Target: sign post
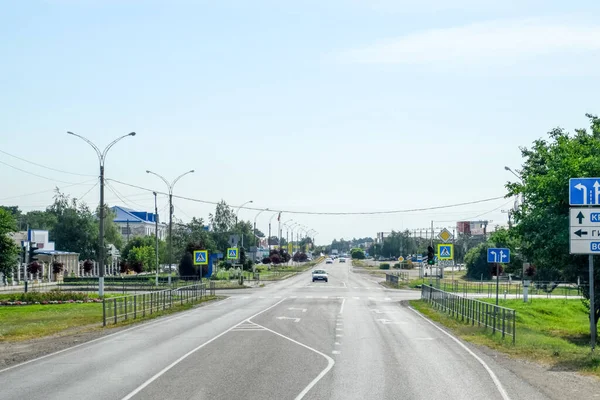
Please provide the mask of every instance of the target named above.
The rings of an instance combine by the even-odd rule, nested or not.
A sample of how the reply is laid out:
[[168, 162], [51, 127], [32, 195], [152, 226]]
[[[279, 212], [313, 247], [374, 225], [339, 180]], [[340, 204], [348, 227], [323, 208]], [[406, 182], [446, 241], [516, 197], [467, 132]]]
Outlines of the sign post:
[[600, 207], [600, 178], [596, 177], [592, 178], [571, 178], [569, 181], [569, 204], [572, 206], [588, 206], [585, 208], [570, 208], [570, 254], [588, 254], [589, 270], [590, 332], [590, 342], [591, 350], [594, 351], [596, 342], [595, 298], [595, 285], [594, 262], [593, 258], [594, 254], [600, 254], [600, 213], [593, 206]]
[[487, 253], [487, 263], [496, 263], [496, 300], [495, 304], [498, 305], [499, 303], [499, 269], [501, 263], [510, 263], [510, 249], [506, 248], [488, 248]]

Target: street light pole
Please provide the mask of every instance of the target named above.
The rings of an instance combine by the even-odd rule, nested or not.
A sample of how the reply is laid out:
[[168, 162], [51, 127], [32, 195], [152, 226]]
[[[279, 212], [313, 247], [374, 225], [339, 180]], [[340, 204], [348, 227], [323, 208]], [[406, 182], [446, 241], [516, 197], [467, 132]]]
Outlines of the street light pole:
[[[244, 207], [246, 204], [253, 203], [253, 200], [248, 200], [250, 201], [247, 201], [240, 206], [238, 208], [236, 212], [236, 218], [235, 227], [237, 231], [238, 223], [238, 216], [240, 209]], [[244, 247], [243, 242], [243, 234], [242, 232], [241, 239], [241, 246]]]
[[170, 286], [171, 284], [172, 264], [173, 264], [172, 255], [172, 226], [173, 206], [172, 202], [173, 192], [173, 188], [176, 183], [184, 176], [191, 173], [196, 172], [193, 170], [188, 171], [180, 175], [170, 183], [162, 176], [156, 173], [146, 169], [146, 173], [154, 175], [160, 178], [166, 184], [168, 188], [169, 198], [169, 252], [168, 256], [169, 266], [168, 285]]
[[267, 248], [268, 246], [269, 252], [270, 250], [270, 246], [271, 228], [271, 222], [273, 218], [277, 215], [278, 215], [279, 212], [275, 212], [271, 217], [269, 220], [268, 231]]
[[[158, 286], [159, 274], [159, 251], [158, 228], [158, 220], [157, 197], [157, 192], [153, 192], [154, 196], [155, 204], [155, 213], [154, 217], [155, 221], [155, 247], [156, 269], [156, 278], [155, 282], [156, 286]], [[170, 265], [169, 267], [169, 272], [170, 270]]]
[[256, 222], [258, 217], [262, 212], [267, 211], [270, 209], [268, 208], [262, 210], [257, 213], [254, 219], [254, 223], [253, 227], [254, 231], [253, 230], [254, 237], [255, 241], [254, 239], [255, 246], [256, 248]]
[[102, 151], [92, 142], [88, 139], [78, 134], [68, 131], [67, 133], [83, 140], [93, 148], [97, 154], [100, 166], [100, 199], [99, 232], [99, 238], [98, 261], [100, 263], [99, 268], [99, 290], [98, 292], [100, 297], [104, 297], [104, 282], [105, 270], [104, 247], [104, 186], [105, 182], [104, 175], [105, 170], [104, 167], [107, 154], [111, 147], [121, 140], [129, 136], [136, 136], [135, 132], [124, 135], [114, 140]]

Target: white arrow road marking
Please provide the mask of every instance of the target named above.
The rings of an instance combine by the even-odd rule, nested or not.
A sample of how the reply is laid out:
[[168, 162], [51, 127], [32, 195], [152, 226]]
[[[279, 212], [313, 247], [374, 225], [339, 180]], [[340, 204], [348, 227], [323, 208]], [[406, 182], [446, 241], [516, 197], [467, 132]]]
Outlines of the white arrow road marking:
[[279, 316], [281, 317], [276, 317], [276, 319], [281, 320], [292, 320], [297, 323], [298, 322], [302, 319], [298, 318], [282, 316]]
[[290, 310], [298, 310], [304, 313], [308, 311], [307, 310], [306, 308], [299, 308], [291, 307], [287, 309]]
[[404, 324], [405, 322], [394, 321], [386, 319], [377, 319], [377, 321], [382, 323], [383, 324]]

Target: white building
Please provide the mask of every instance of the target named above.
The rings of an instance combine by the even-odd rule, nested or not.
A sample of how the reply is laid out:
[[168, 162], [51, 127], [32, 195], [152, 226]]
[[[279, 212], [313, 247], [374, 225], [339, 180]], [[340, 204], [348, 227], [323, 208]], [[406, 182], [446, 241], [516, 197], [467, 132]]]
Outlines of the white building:
[[[119, 230], [123, 238], [127, 241], [137, 236], [152, 236], [155, 232], [155, 222], [158, 218], [158, 215], [144, 211], [137, 211], [127, 208], [118, 206], [114, 206], [110, 208], [115, 214], [114, 222], [119, 226]], [[166, 237], [168, 230], [168, 225], [160, 222], [158, 224], [158, 238], [164, 240]]]

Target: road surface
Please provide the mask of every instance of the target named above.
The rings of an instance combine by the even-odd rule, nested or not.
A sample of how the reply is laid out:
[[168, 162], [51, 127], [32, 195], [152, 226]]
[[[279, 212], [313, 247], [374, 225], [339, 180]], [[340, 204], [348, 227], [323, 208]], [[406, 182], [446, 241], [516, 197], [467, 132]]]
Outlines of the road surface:
[[226, 300], [127, 329], [96, 341], [14, 367], [0, 371], [0, 399], [48, 400], [53, 399], [327, 399], [545, 399], [541, 393], [485, 355], [468, 348], [404, 305], [400, 301], [419, 297], [417, 292], [384, 289], [367, 275], [353, 273], [351, 264], [336, 263], [328, 266], [329, 282], [312, 283], [308, 272], [260, 289], [236, 291]]

